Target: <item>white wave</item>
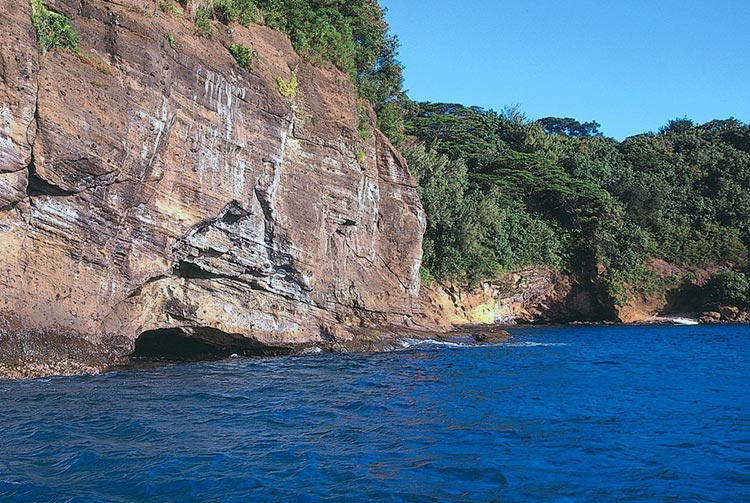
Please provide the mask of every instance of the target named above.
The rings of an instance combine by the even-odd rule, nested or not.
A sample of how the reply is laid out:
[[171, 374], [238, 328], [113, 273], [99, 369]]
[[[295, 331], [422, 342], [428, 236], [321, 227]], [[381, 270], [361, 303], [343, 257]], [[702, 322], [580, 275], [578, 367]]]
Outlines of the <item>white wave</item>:
[[418, 347], [436, 347], [467, 348], [508, 347], [543, 347], [568, 346], [568, 343], [554, 342], [537, 342], [531, 341], [509, 342], [503, 342], [488, 344], [471, 341], [467, 342], [460, 342], [444, 341], [428, 339], [420, 339], [406, 338], [399, 341], [403, 349]]
[[686, 316], [674, 315], [666, 315], [662, 316], [654, 316], [646, 320], [647, 323], [671, 323], [675, 325], [698, 325], [699, 321], [695, 318], [690, 317]]
[[401, 346], [405, 349], [420, 346], [430, 346], [458, 348], [497, 347], [529, 347], [568, 346], [568, 343], [548, 342], [535, 342], [531, 341], [513, 342], [502, 342], [489, 344], [471, 341], [467, 342], [456, 342], [425, 339], [416, 339], [406, 338], [399, 341]]
[[672, 323], [678, 325], [698, 325], [699, 321], [698, 320], [693, 318], [679, 317], [673, 317], [675, 318], [671, 318]]
[[417, 346], [433, 346], [456, 347], [467, 347], [476, 346], [476, 344], [460, 343], [427, 339], [418, 339], [406, 338], [399, 341], [400, 345], [404, 348], [409, 348]]
[[550, 342], [541, 342], [525, 341], [520, 342], [513, 342], [501, 343], [500, 345], [508, 347], [545, 347], [564, 346], [568, 346], [568, 343]]

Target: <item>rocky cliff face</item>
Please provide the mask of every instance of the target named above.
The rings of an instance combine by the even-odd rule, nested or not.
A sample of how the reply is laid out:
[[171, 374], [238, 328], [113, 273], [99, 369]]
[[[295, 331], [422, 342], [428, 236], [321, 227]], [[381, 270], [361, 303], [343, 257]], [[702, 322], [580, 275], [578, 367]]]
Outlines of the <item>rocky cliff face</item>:
[[434, 322], [451, 325], [473, 324], [560, 323], [585, 320], [590, 321], [614, 320], [615, 313], [600, 285], [593, 281], [572, 276], [550, 268], [538, 267], [529, 267], [503, 274], [491, 282], [485, 282], [472, 289], [463, 288], [435, 283], [429, 286], [423, 286], [420, 293], [426, 313], [435, 317]]
[[653, 275], [652, 286], [644, 292], [644, 288], [637, 289], [630, 285], [625, 285], [625, 293], [628, 302], [624, 305], [615, 305], [618, 321], [629, 323], [636, 323], [657, 321], [661, 316], [678, 313], [696, 313], [700, 311], [705, 301], [705, 295], [702, 291], [716, 269], [687, 269], [660, 259], [653, 259], [647, 265]]
[[[358, 133], [360, 104], [347, 77], [332, 67], [314, 67], [299, 60], [285, 35], [259, 26], [218, 33], [211, 41], [196, 37], [192, 22], [159, 12], [156, 0], [49, 0], [48, 7], [71, 17], [89, 62], [67, 52], [55, 51], [40, 57], [27, 1], [0, 0], [0, 251], [0, 375], [22, 375], [98, 371], [129, 356], [140, 333], [168, 329], [234, 352], [279, 352], [314, 344], [338, 349], [357, 336], [348, 327], [407, 325], [420, 308], [417, 300], [424, 215], [405, 161], [376, 129], [365, 142]], [[258, 53], [249, 72], [239, 67], [226, 48], [233, 43], [242, 43]], [[274, 78], [287, 78], [295, 70], [300, 84], [296, 97], [281, 97]], [[175, 48], [166, 41], [166, 33], [175, 36]]]

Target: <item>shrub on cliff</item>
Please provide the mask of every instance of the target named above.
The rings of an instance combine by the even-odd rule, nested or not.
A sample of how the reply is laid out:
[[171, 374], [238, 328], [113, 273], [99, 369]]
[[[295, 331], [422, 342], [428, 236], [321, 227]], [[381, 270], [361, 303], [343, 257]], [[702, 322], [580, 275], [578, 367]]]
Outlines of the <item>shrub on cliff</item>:
[[750, 279], [746, 274], [729, 269], [725, 269], [713, 274], [705, 288], [706, 297], [708, 301], [724, 302], [740, 306], [750, 305]]
[[236, 61], [240, 67], [250, 70], [252, 61], [252, 51], [247, 47], [241, 44], [234, 44], [229, 47], [229, 51]]
[[252, 23], [257, 21], [258, 17], [258, 8], [252, 0], [214, 0], [213, 5], [213, 16], [220, 22], [226, 24], [233, 22], [238, 22], [244, 26], [248, 26]]
[[166, 14], [171, 15], [177, 17], [183, 17], [184, 13], [183, 9], [174, 4], [171, 0], [160, 0], [159, 5], [158, 3], [159, 10]]
[[208, 7], [203, 6], [197, 9], [194, 22], [196, 27], [197, 34], [204, 38], [213, 38], [214, 30], [211, 24], [212, 10]]
[[375, 0], [349, 0], [345, 2], [338, 0], [255, 0], [260, 13], [259, 18], [268, 26], [288, 34], [296, 50], [309, 61], [330, 61], [349, 74], [361, 97], [370, 101], [378, 114], [378, 126], [393, 137], [403, 130], [403, 114], [392, 112], [393, 104], [402, 99], [402, 67], [396, 58], [398, 45], [396, 37], [389, 34], [389, 27], [384, 18], [384, 12]]
[[78, 43], [79, 39], [78, 35], [74, 30], [68, 17], [64, 15], [52, 12], [39, 0], [31, 0], [32, 14], [32, 23], [36, 31], [41, 54], [45, 54], [48, 50], [57, 48], [70, 50], [74, 52], [79, 52]]

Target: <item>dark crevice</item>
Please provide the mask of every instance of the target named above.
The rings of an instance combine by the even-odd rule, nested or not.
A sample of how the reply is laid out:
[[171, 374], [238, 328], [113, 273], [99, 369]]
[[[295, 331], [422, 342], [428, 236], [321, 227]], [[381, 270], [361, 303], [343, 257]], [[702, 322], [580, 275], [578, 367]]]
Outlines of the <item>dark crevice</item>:
[[240, 206], [238, 202], [232, 201], [225, 207], [224, 214], [220, 217], [220, 221], [228, 225], [232, 225], [235, 224], [248, 215], [249, 213]]
[[39, 176], [36, 170], [34, 155], [32, 151], [30, 164], [28, 166], [28, 173], [27, 196], [68, 196], [76, 194], [76, 192], [66, 190], [45, 180]]
[[267, 356], [287, 354], [291, 352], [291, 348], [270, 346], [259, 343], [255, 340], [235, 334], [229, 334], [217, 329], [206, 327], [186, 327], [151, 330], [144, 332], [136, 339], [134, 349], [131, 358], [167, 361], [200, 361], [222, 359], [233, 355], [242, 356]]
[[264, 192], [258, 188], [255, 188], [254, 192], [264, 214], [265, 232], [264, 230], [266, 244], [269, 249], [269, 254], [273, 247], [274, 233], [274, 219], [273, 217], [271, 203]]
[[201, 250], [201, 257], [204, 258], [218, 258], [222, 257], [227, 253], [222, 251], [221, 251], [211, 248], [206, 248], [208, 249]]
[[236, 279], [236, 277], [222, 274], [213, 273], [202, 268], [198, 265], [181, 259], [174, 267], [173, 270], [174, 275], [182, 278], [189, 279]]
[[8, 212], [13, 210], [16, 208], [20, 201], [14, 201], [14, 202], [7, 204], [3, 206], [0, 206], [0, 212]]
[[225, 357], [231, 354], [206, 342], [188, 337], [181, 328], [146, 331], [142, 333], [136, 341], [132, 357], [151, 358], [180, 359], [207, 359], [213, 357]]

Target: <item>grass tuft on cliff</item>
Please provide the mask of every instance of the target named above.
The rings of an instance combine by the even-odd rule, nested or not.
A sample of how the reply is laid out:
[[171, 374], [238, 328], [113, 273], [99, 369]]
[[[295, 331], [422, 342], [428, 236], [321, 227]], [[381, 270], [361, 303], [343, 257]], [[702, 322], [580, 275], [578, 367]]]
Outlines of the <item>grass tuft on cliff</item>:
[[274, 77], [277, 83], [278, 92], [283, 96], [289, 98], [294, 98], [297, 94], [298, 84], [298, 80], [295, 72], [293, 70], [288, 81], [279, 76]]
[[211, 23], [212, 11], [209, 7], [199, 7], [196, 12], [194, 22], [196, 27], [196, 31], [199, 36], [209, 39], [213, 37], [214, 33], [213, 27]]
[[32, 14], [32, 23], [36, 31], [41, 54], [45, 54], [52, 49], [65, 49], [76, 53], [80, 52], [78, 45], [79, 37], [71, 25], [70, 20], [67, 16], [50, 11], [40, 0], [31, 0]]
[[158, 7], [163, 13], [177, 17], [183, 17], [184, 13], [183, 9], [172, 2], [172, 0], [160, 0]]

